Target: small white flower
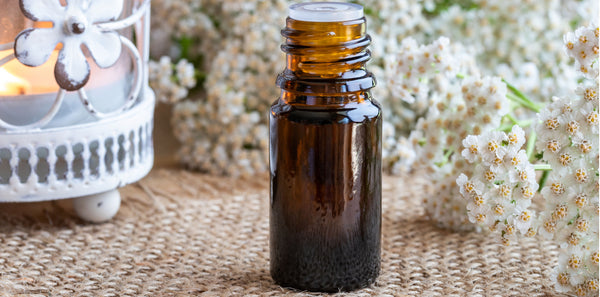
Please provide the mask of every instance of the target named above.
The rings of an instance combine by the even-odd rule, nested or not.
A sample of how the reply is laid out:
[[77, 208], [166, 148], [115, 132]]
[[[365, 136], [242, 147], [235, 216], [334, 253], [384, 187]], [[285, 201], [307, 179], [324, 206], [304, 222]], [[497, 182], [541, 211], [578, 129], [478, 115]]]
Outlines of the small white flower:
[[572, 189], [563, 176], [550, 175], [541, 191], [541, 193], [545, 199], [552, 202], [552, 203], [556, 202], [565, 201], [567, 196], [571, 193]]
[[463, 197], [470, 200], [467, 203], [466, 207], [468, 211], [474, 211], [476, 210], [483, 211], [487, 205], [488, 198], [487, 193], [483, 195], [479, 194], [476, 194], [465, 197], [464, 195]]
[[477, 209], [473, 211], [470, 211], [468, 214], [469, 221], [472, 223], [483, 226], [488, 226], [493, 223], [493, 218], [489, 215], [489, 211], [482, 209]]
[[467, 160], [472, 163], [475, 162], [480, 155], [482, 149], [481, 144], [478, 137], [473, 135], [468, 135], [462, 142], [464, 148], [462, 151], [461, 155]]
[[510, 182], [515, 183], [534, 183], [536, 179], [535, 172], [533, 165], [527, 162], [527, 163], [523, 162], [512, 170], [508, 171], [510, 172]]
[[568, 272], [556, 269], [554, 270], [553, 270], [551, 274], [550, 279], [554, 282], [555, 288], [558, 292], [562, 292], [562, 293], [571, 291], [573, 289], [570, 283], [570, 276]]
[[468, 197], [468, 196], [477, 194], [481, 193], [483, 186], [483, 185], [480, 181], [476, 180], [469, 180], [469, 179], [466, 175], [462, 174], [460, 174], [456, 180], [456, 184], [459, 186], [459, 190], [463, 197]]
[[548, 240], [553, 239], [555, 234], [558, 229], [558, 223], [552, 219], [544, 212], [543, 211], [540, 215], [541, 218], [546, 218], [540, 220], [540, 225], [538, 230], [538, 234], [539, 234], [544, 238]]
[[498, 131], [492, 131], [484, 135], [483, 135], [480, 141], [482, 147], [481, 150], [481, 154], [484, 164], [492, 164], [497, 159], [502, 159], [507, 151], [506, 147], [502, 146], [503, 142], [507, 140], [507, 137], [505, 133]]
[[520, 207], [516, 207], [518, 208], [515, 208], [515, 213], [518, 214], [515, 219], [514, 223], [516, 227], [520, 232], [522, 234], [528, 233], [527, 232], [531, 225], [533, 221], [535, 216], [535, 212], [532, 211], [527, 209], [521, 209]]
[[571, 249], [571, 251], [566, 253], [561, 253], [558, 260], [559, 264], [559, 267], [563, 267], [569, 275], [569, 281], [572, 286], [576, 286], [584, 282], [585, 278], [585, 273], [583, 268], [584, 264], [583, 265], [584, 260], [583, 253], [581, 249]]
[[582, 135], [582, 131], [586, 122], [584, 118], [582, 117], [580, 112], [568, 112], [570, 113], [565, 113], [560, 116], [561, 128], [565, 130], [561, 134], [568, 138], [571, 137], [571, 138], [576, 137]]
[[195, 74], [194, 66], [186, 60], [182, 58], [176, 65], [176, 72], [177, 78], [183, 87], [188, 88], [192, 88], [196, 85]]
[[[528, 163], [528, 158], [526, 153], [524, 150], [520, 150], [514, 154], [510, 154], [508, 153], [506, 154], [504, 163], [507, 168], [513, 169], [519, 166], [521, 166]], [[513, 150], [509, 150], [509, 152], [515, 151]]]
[[[568, 140], [568, 136], [565, 136], [562, 131], [566, 130], [565, 123], [564, 121], [561, 121], [561, 114], [563, 114], [560, 108], [557, 108], [557, 106], [562, 106], [565, 101], [556, 97], [554, 97], [555, 103], [551, 104], [548, 108], [544, 109], [538, 114], [538, 118], [539, 122], [536, 126], [536, 131], [538, 134], [539, 139], [543, 140], [542, 145], [546, 145], [543, 143], [551, 140], [557, 140], [560, 147], [567, 145]], [[543, 147], [538, 147], [538, 149], [546, 149]]]
[[499, 181], [503, 181], [505, 177], [502, 171], [495, 167], [486, 166], [478, 163], [475, 167], [473, 176], [477, 178], [483, 182], [487, 187], [494, 185]]
[[598, 110], [598, 106], [591, 102], [585, 102], [579, 109], [580, 118], [579, 123], [580, 123], [583, 134], [588, 134], [586, 133], [594, 134], [598, 134], [599, 126], [600, 126]]
[[525, 143], [525, 134], [523, 130], [520, 126], [516, 125], [514, 125], [511, 130], [512, 131], [507, 134], [508, 150], [507, 155], [515, 155], [521, 148]]
[[598, 79], [594, 79], [593, 83], [586, 83], [579, 85], [575, 91], [576, 94], [582, 98], [584, 102], [592, 103], [592, 106], [598, 106], [599, 102], [599, 83]]
[[499, 200], [494, 203], [492, 202], [488, 202], [492, 205], [489, 209], [489, 214], [492, 218], [492, 221], [495, 222], [501, 221], [502, 222], [506, 220], [510, 217], [511, 217], [513, 212], [514, 212], [515, 206], [511, 201], [505, 200]]
[[572, 146], [568, 147], [562, 149], [559, 153], [555, 154], [550, 154], [544, 157], [549, 163], [557, 175], [563, 176], [567, 174], [570, 168], [573, 164], [581, 154], [576, 147]]
[[528, 207], [531, 202], [531, 199], [533, 199], [539, 187], [538, 183], [536, 182], [527, 182], [525, 183], [521, 183], [519, 187], [517, 192], [520, 199], [517, 199], [517, 204], [521, 204], [521, 206], [524, 207]]
[[574, 137], [573, 137], [572, 141], [574, 146], [579, 153], [584, 155], [588, 155], [593, 154], [598, 151], [598, 138], [590, 135], [590, 136], [583, 135], [579, 135]]

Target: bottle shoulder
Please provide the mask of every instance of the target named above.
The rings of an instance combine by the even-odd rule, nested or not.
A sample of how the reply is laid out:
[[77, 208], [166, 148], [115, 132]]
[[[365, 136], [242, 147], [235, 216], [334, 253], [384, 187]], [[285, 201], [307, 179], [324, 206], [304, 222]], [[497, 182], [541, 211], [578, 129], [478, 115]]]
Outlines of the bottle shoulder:
[[381, 107], [379, 103], [372, 98], [358, 102], [354, 101], [331, 105], [310, 105], [294, 103], [288, 103], [280, 98], [275, 101], [271, 107], [271, 115], [272, 119], [287, 119], [293, 121], [300, 121], [337, 122], [352, 122], [357, 123], [377, 119], [381, 117]]

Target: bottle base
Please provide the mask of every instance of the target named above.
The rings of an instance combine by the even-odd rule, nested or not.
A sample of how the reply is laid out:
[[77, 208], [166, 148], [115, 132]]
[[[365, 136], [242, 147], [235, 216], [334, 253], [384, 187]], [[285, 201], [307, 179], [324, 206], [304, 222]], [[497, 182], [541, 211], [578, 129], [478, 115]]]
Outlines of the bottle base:
[[298, 270], [296, 275], [284, 275], [272, 270], [271, 276], [275, 283], [283, 287], [293, 289], [305, 291], [331, 293], [344, 292], [348, 292], [368, 287], [369, 285], [373, 284], [379, 275], [379, 266], [365, 275], [363, 270], [359, 278], [350, 276], [342, 277], [330, 277], [308, 276], [300, 271]]

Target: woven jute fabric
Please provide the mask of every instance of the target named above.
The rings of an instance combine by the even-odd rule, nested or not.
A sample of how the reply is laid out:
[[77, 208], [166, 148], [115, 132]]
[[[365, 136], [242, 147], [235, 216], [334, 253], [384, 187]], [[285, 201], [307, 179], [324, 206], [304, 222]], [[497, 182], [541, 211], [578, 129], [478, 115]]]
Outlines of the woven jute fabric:
[[[321, 295], [278, 287], [269, 276], [268, 176], [258, 176], [252, 180], [240, 180], [198, 174], [176, 169], [156, 169], [141, 181], [121, 189], [123, 200], [119, 214], [107, 224], [89, 224], [78, 219], [66, 201], [25, 204], [0, 204], [0, 296], [286, 296]], [[492, 236], [480, 233], [457, 233], [437, 228], [423, 217], [424, 210], [418, 201], [421, 193], [416, 176], [385, 177], [383, 181], [383, 226], [381, 275], [373, 286], [354, 292], [337, 294], [348, 296], [557, 296], [549, 278], [557, 257], [558, 247], [549, 242], [528, 239], [508, 247], [501, 246]]]

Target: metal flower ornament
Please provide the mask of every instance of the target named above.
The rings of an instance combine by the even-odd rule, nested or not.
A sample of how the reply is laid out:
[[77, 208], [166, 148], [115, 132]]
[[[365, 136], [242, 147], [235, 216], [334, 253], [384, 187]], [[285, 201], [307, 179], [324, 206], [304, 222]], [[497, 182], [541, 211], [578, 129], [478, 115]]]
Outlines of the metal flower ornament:
[[[34, 28], [25, 29], [16, 36], [14, 43], [0, 44], [0, 50], [13, 49], [14, 53], [0, 59], [0, 67], [14, 59], [27, 66], [36, 67], [46, 64], [54, 51], [59, 51], [54, 70], [55, 79], [60, 88], [54, 103], [48, 112], [40, 119], [32, 123], [23, 125], [13, 125], [0, 119], [0, 128], [16, 130], [38, 129], [49, 123], [61, 107], [66, 91], [76, 91], [86, 110], [97, 118], [104, 118], [116, 115], [132, 107], [141, 91], [145, 70], [140, 50], [130, 40], [119, 34], [118, 30], [133, 26], [149, 12], [150, 0], [135, 0], [131, 12], [120, 20], [125, 0], [19, 0], [20, 7], [25, 17], [37, 23]], [[101, 68], [108, 68], [114, 65], [121, 55], [122, 49], [127, 52], [132, 61], [133, 81], [124, 105], [116, 110], [108, 112], [102, 112], [96, 109], [87, 95], [84, 87], [90, 78], [90, 66], [88, 62], [88, 56]], [[142, 48], [147, 49], [148, 40], [142, 38], [136, 41]]]
[[54, 25], [50, 28], [32, 28], [22, 31], [16, 38], [14, 48], [16, 58], [22, 63], [28, 66], [36, 67], [45, 63], [58, 44], [62, 45], [54, 70], [54, 75], [59, 86], [64, 89], [70, 91], [78, 90], [86, 84], [90, 76], [90, 67], [86, 59], [82, 45], [87, 49], [96, 64], [102, 68], [110, 67], [117, 61], [121, 53], [121, 41], [118, 33], [112, 30], [104, 31], [98, 24], [115, 20], [120, 16], [123, 5], [123, 0], [98, 0], [94, 1], [82, 0], [68, 0], [66, 6], [62, 6], [59, 0], [40, 1], [36, 0], [20, 0], [20, 6], [25, 16], [33, 21], [50, 22]]

